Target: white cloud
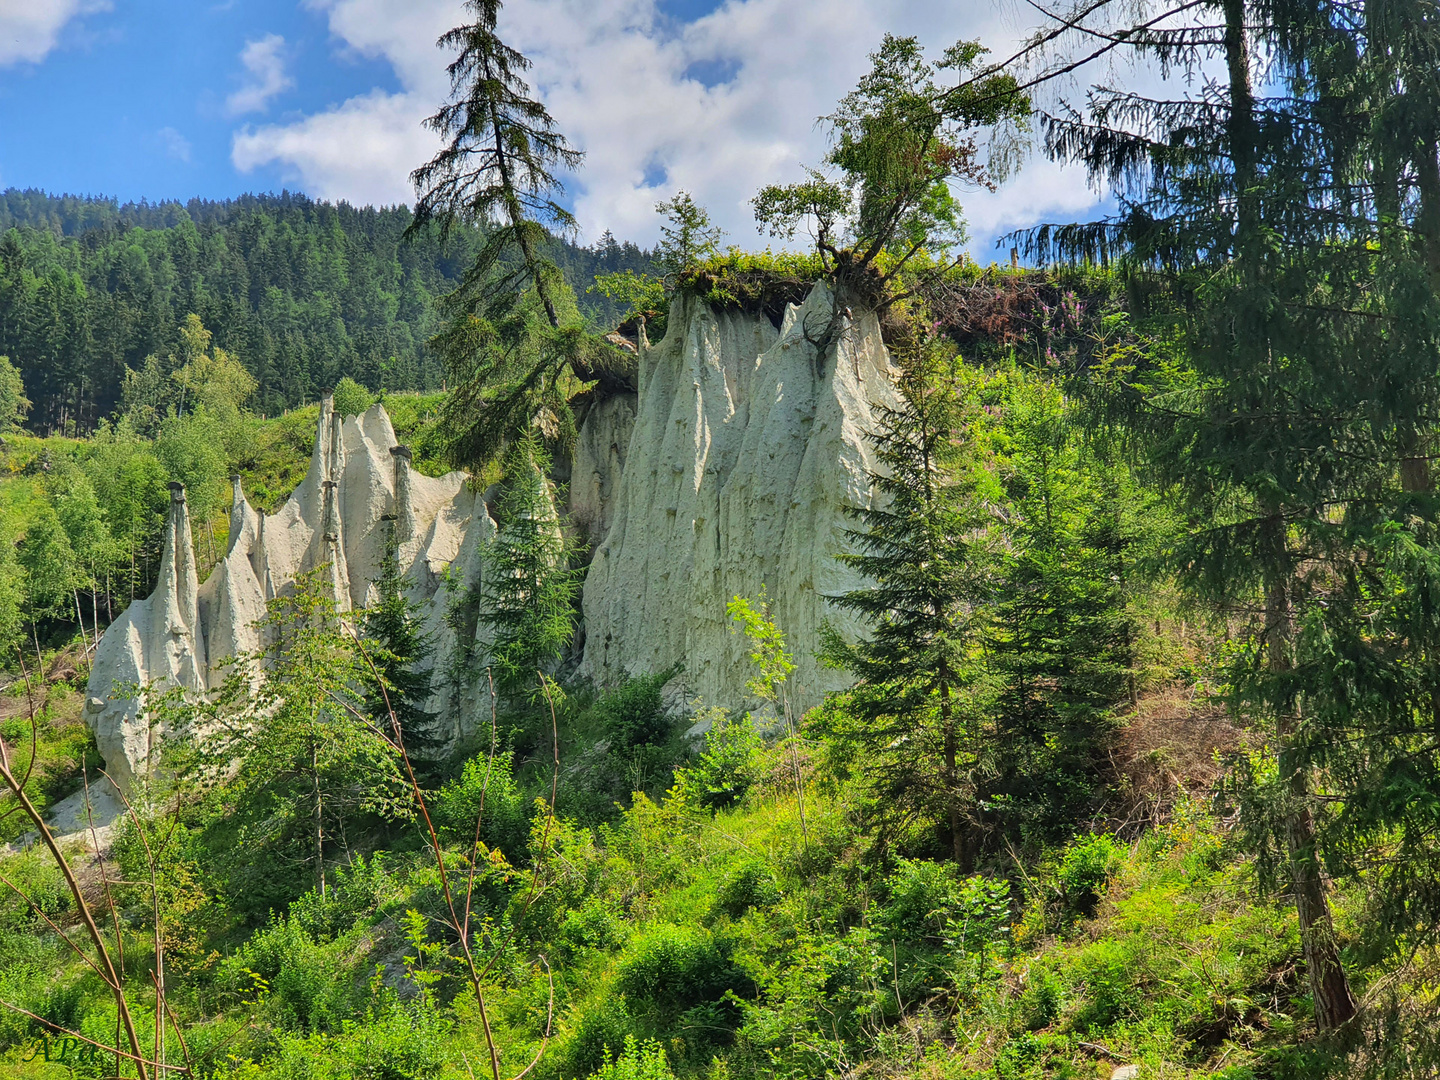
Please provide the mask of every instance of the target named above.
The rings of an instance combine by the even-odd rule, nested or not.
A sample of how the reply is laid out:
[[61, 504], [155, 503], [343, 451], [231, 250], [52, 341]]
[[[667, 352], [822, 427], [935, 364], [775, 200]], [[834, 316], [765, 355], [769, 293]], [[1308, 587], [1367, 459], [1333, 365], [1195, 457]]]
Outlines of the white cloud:
[[251, 112], [264, 111], [273, 97], [294, 86], [294, 80], [285, 73], [284, 38], [280, 35], [272, 33], [257, 40], [248, 41], [239, 57], [247, 72], [245, 83], [227, 98], [227, 110], [232, 116]]
[[78, 16], [108, 10], [111, 6], [109, 0], [0, 0], [0, 68], [19, 62], [39, 63], [59, 44], [61, 32], [70, 21]]
[[[610, 229], [618, 236], [650, 244], [659, 233], [654, 204], [685, 187], [742, 246], [764, 242], [755, 230], [748, 201], [761, 185], [799, 178], [802, 165], [819, 162], [827, 143], [815, 120], [853, 86], [886, 31], [916, 34], [934, 55], [956, 39], [980, 37], [1003, 55], [1024, 28], [1003, 23], [998, 5], [955, 4], [949, 0], [730, 0], [691, 25], [674, 23], [650, 0], [516, 0], [502, 9], [500, 35], [535, 62], [530, 78], [566, 136], [587, 153], [585, 165], [568, 183], [585, 242]], [[233, 160], [242, 171], [277, 163], [288, 178], [316, 196], [378, 202], [412, 201], [408, 172], [432, 155], [438, 141], [419, 125], [447, 95], [446, 57], [434, 47], [439, 35], [466, 16], [460, 0], [305, 0], [328, 17], [330, 30], [343, 48], [390, 62], [403, 88], [398, 94], [377, 90], [301, 120], [240, 131], [234, 139]], [[997, 193], [975, 192], [963, 196], [976, 235], [1034, 223], [1049, 214], [1075, 215], [1100, 202], [1078, 174], [1037, 159]]]
[[412, 194], [407, 172], [433, 153], [434, 139], [416, 125], [417, 110], [422, 110], [422, 102], [411, 94], [388, 94], [378, 90], [366, 96], [351, 99], [339, 107], [293, 123], [241, 129], [233, 138], [232, 161], [242, 173], [263, 165], [279, 164], [286, 183], [294, 183], [314, 197], [358, 204], [385, 205], [411, 201]]
[[168, 157], [188, 164], [191, 160], [191, 143], [186, 139], [175, 129], [167, 126], [158, 131], [157, 135]]

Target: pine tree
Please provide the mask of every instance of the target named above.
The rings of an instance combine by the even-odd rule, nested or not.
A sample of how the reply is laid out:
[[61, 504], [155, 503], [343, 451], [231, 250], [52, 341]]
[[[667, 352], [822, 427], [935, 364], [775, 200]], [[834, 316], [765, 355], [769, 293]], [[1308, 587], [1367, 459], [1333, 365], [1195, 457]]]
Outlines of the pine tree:
[[408, 598], [400, 569], [397, 539], [392, 522], [388, 530], [381, 574], [375, 583], [377, 600], [363, 615], [364, 635], [379, 648], [369, 654], [384, 685], [367, 685], [364, 711], [381, 731], [391, 732], [391, 713], [398, 725], [405, 750], [420, 776], [433, 772], [441, 742], [435, 730], [436, 715], [425, 708], [432, 693], [430, 673], [418, 667], [419, 660], [433, 649], [433, 641], [422, 632], [417, 616], [418, 606]]
[[974, 768], [981, 751], [981, 671], [977, 663], [978, 609], [988, 598], [994, 556], [987, 538], [991, 524], [977, 492], [975, 448], [963, 440], [968, 413], [956, 386], [959, 372], [953, 351], [924, 338], [902, 355], [901, 409], [881, 408], [878, 427], [870, 436], [881, 470], [872, 474], [873, 503], [850, 512], [865, 527], [848, 532], [856, 550], [838, 557], [874, 583], [832, 599], [838, 606], [862, 615], [873, 627], [869, 639], [848, 643], [830, 626], [824, 632], [822, 655], [827, 663], [850, 670], [858, 679], [845, 708], [833, 712], [836, 737], [864, 767], [858, 771], [871, 790], [873, 807], [880, 819], [899, 824], [937, 815], [944, 821], [954, 859], [963, 866], [971, 862], [976, 818]]

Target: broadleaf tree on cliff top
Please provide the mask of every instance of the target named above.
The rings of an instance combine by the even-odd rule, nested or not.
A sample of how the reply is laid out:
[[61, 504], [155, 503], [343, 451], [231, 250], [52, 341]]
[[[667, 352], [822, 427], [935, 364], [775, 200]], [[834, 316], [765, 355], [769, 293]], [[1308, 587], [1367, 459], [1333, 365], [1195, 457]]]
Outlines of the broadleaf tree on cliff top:
[[[761, 229], [790, 240], [802, 226], [812, 229], [818, 252], [835, 287], [837, 314], [854, 301], [875, 307], [896, 300], [908, 290], [891, 291], [891, 283], [926, 266], [925, 277], [953, 266], [949, 252], [965, 238], [963, 215], [952, 190], [953, 185], [992, 187], [991, 171], [981, 160], [976, 130], [990, 128], [991, 162], [999, 166], [1006, 155], [996, 152], [1024, 127], [1031, 106], [1011, 75], [979, 69], [985, 50], [976, 42], [961, 42], [948, 49], [938, 65], [928, 64], [916, 39], [888, 35], [871, 58], [872, 68], [833, 113], [820, 119], [830, 127], [833, 145], [824, 162], [829, 171], [812, 169], [803, 183], [767, 186], [751, 201]], [[937, 82], [937, 69], [977, 76], [948, 89]], [[834, 333], [835, 318], [820, 337], [824, 340]]]
[[434, 158], [411, 173], [418, 199], [409, 236], [434, 225], [444, 234], [460, 226], [479, 228], [484, 238], [461, 286], [442, 302], [447, 326], [430, 342], [443, 357], [454, 386], [443, 415], [453, 462], [473, 467], [497, 460], [507, 445], [538, 422], [547, 435], [565, 444], [573, 437], [575, 424], [567, 399], [582, 383], [620, 362], [617, 352], [586, 329], [569, 286], [549, 253], [554, 233], [574, 232], [574, 216], [557, 200], [564, 190], [559, 171], [578, 167], [584, 155], [570, 145], [523, 77], [531, 62], [497, 36], [500, 0], [466, 0], [473, 21], [449, 30], [437, 45], [458, 54], [448, 67], [452, 96], [426, 123], [447, 142]]

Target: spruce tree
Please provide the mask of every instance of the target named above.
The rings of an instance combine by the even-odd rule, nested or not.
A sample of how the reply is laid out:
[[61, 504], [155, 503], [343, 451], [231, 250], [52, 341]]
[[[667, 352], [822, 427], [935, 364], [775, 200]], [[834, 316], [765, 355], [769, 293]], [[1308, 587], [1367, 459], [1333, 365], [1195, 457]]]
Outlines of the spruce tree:
[[569, 563], [573, 548], [557, 517], [551, 485], [545, 474], [550, 464], [538, 437], [532, 434], [512, 444], [504, 459], [505, 471], [497, 502], [499, 533], [485, 552], [480, 623], [493, 633], [491, 653], [498, 685], [510, 696], [528, 698], [538, 693], [538, 673], [549, 673], [573, 635], [578, 578]]
[[832, 599], [839, 607], [858, 613], [871, 624], [870, 637], [847, 643], [831, 625], [824, 632], [822, 658], [857, 676], [846, 707], [832, 712], [835, 736], [864, 767], [856, 771], [871, 791], [874, 812], [893, 825], [933, 816], [943, 820], [954, 859], [963, 866], [971, 863], [976, 818], [974, 769], [982, 751], [980, 697], [983, 674], [977, 663], [980, 610], [989, 595], [994, 562], [984, 501], [977, 496], [975, 448], [964, 439], [969, 416], [956, 384], [960, 372], [954, 352], [939, 342], [923, 338], [901, 355], [900, 409], [880, 408], [878, 427], [870, 435], [880, 469], [871, 474], [873, 502], [850, 512], [863, 527], [847, 532], [856, 550], [837, 556], [873, 583]]
[[656, 204], [656, 212], [664, 216], [666, 223], [661, 225], [661, 239], [656, 252], [656, 263], [668, 287], [674, 289], [680, 274], [695, 264], [719, 253], [724, 230], [713, 223], [707, 211], [695, 201], [688, 191], [681, 190], [672, 199]]
[[996, 596], [986, 631], [986, 656], [994, 684], [993, 731], [987, 750], [982, 789], [988, 817], [1005, 830], [1042, 843], [1062, 839], [1098, 809], [1118, 721], [1116, 708], [1126, 696], [1132, 664], [1133, 628], [1126, 607], [1123, 559], [1136, 538], [1116, 506], [1120, 485], [1097, 483], [1095, 461], [1089, 460], [1058, 388], [1041, 380], [1012, 375], [1003, 403], [1009, 446], [1000, 470], [1006, 490]]
[[[1296, 903], [1317, 1024], [1324, 1031], [1344, 1026], [1357, 1010], [1339, 955], [1322, 864], [1341, 865], [1328, 836], [1352, 803], [1375, 804], [1359, 786], [1335, 790], [1345, 746], [1373, 761], [1393, 718], [1374, 703], [1406, 699], [1335, 679], [1325, 648], [1342, 629], [1358, 649], [1355, 616], [1396, 533], [1409, 533], [1400, 550], [1423, 544], [1433, 512], [1414, 496], [1426, 488], [1425, 446], [1438, 406], [1433, 287], [1413, 272], [1423, 261], [1427, 199], [1420, 197], [1436, 165], [1423, 114], [1406, 109], [1397, 98], [1425, 94], [1434, 77], [1403, 78], [1406, 5], [1366, 7], [1363, 20], [1335, 5], [1221, 0], [1169, 25], [1095, 26], [1078, 7], [1066, 32], [1144, 52], [1196, 75], [1212, 47], [1224, 58], [1224, 76], [1189, 98], [1158, 100], [1097, 86], [1083, 108], [1062, 107], [1043, 119], [1051, 155], [1083, 164], [1119, 191], [1120, 213], [1107, 222], [1036, 231], [1029, 239], [1040, 255], [1119, 255], [1131, 277], [1177, 300], [1186, 356], [1179, 365], [1158, 354], [1109, 386], [1111, 416], [1142, 431], [1148, 462], [1181, 495], [1192, 527], [1175, 555], [1192, 592], [1251, 622], [1252, 646], [1235, 672], [1236, 706], [1271, 727], [1277, 777], [1268, 794], [1251, 785], [1248, 836], [1263, 857], [1276, 840]], [[1423, 654], [1421, 635], [1394, 635]], [[1351, 672], [1374, 672], [1381, 650]], [[1264, 56], [1266, 76], [1257, 89], [1253, 73]]]
[[431, 342], [446, 364], [453, 386], [444, 414], [450, 456], [457, 465], [476, 467], [496, 460], [511, 441], [523, 437], [538, 417], [562, 443], [574, 436], [574, 418], [568, 396], [601, 369], [621, 362], [617, 352], [585, 328], [572, 292], [550, 254], [556, 233], [574, 232], [574, 218], [559, 200], [564, 191], [559, 171], [578, 167], [584, 154], [572, 148], [523, 77], [531, 62], [497, 36], [500, 0], [466, 0], [474, 19], [443, 34], [438, 46], [458, 52], [448, 68], [453, 94], [426, 124], [447, 142], [434, 158], [411, 173], [418, 199], [408, 236], [436, 225], [444, 236], [461, 225], [478, 229], [482, 238], [462, 285], [441, 302], [446, 326]]
[[432, 694], [430, 671], [419, 668], [420, 660], [433, 649], [433, 640], [422, 632], [417, 615], [419, 606], [408, 598], [399, 563], [398, 543], [392, 520], [388, 527], [382, 571], [375, 583], [377, 601], [363, 612], [363, 632], [376, 647], [369, 655], [383, 684], [367, 684], [364, 711], [380, 730], [390, 733], [392, 711], [406, 752], [420, 777], [433, 772], [442, 741], [435, 729], [437, 716], [425, 708]]

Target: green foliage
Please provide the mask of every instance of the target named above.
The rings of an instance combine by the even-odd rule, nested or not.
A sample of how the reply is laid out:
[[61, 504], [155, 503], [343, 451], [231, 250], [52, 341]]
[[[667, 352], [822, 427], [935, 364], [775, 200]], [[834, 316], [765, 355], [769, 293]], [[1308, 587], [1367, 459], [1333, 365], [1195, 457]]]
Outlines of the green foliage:
[[607, 1046], [607, 1061], [591, 1075], [590, 1080], [674, 1080], [663, 1047], [653, 1039], [640, 1043], [632, 1036], [627, 1035], [621, 1051], [617, 1056], [610, 1057]]
[[445, 784], [433, 798], [431, 808], [434, 821], [454, 842], [467, 843], [477, 836], [490, 848], [502, 851], [508, 857], [517, 861], [528, 851], [530, 799], [516, 785], [513, 775], [513, 755], [506, 751], [491, 757], [481, 754], [466, 762], [459, 778]]
[[605, 692], [591, 708], [591, 716], [599, 725], [599, 729], [614, 747], [626, 750], [644, 745], [664, 743], [669, 737], [673, 726], [665, 712], [660, 691], [675, 673], [667, 671], [653, 675], [636, 677], [615, 688]]
[[674, 1017], [695, 1006], [721, 1000], [729, 991], [744, 992], [747, 981], [729, 958], [728, 951], [712, 935], [698, 928], [662, 924], [639, 936], [631, 944], [617, 966], [616, 987], [633, 1007], [642, 1006], [656, 1016]]
[[18, 549], [17, 560], [24, 573], [26, 611], [32, 620], [63, 613], [74, 603], [74, 590], [80, 586], [79, 572], [69, 539], [56, 513], [47, 506], [37, 518], [31, 522]]
[[[855, 298], [878, 304], [888, 282], [910, 266], [925, 266], [928, 252], [943, 256], [965, 238], [962, 215], [951, 185], [993, 186], [979, 159], [974, 131], [988, 127], [991, 165], [1002, 165], [1007, 141], [1028, 116], [1031, 106], [1012, 75], [981, 67], [984, 50], [977, 42], [960, 42], [948, 49], [938, 66], [929, 65], [916, 38], [887, 36], [871, 58], [872, 69], [824, 120], [830, 127], [832, 146], [824, 161], [833, 174], [811, 169], [807, 180], [789, 186], [768, 185], [752, 200], [758, 224], [773, 235], [791, 238], [802, 224], [814, 229], [815, 246], [826, 273], [836, 284], [838, 311]], [[936, 83], [936, 66], [961, 76], [957, 87], [944, 87]]]
[[666, 219], [661, 226], [661, 240], [656, 251], [656, 262], [663, 279], [672, 282], [678, 281], [680, 276], [693, 267], [718, 255], [724, 230], [712, 222], [707, 211], [694, 201], [689, 192], [681, 189], [672, 199], [658, 203], [654, 209]]
[[759, 699], [779, 705], [783, 694], [783, 683], [796, 668], [791, 655], [786, 651], [784, 636], [770, 616], [764, 588], [754, 603], [747, 598], [735, 596], [726, 604], [726, 615], [738, 623], [750, 643], [751, 650], [749, 656], [759, 673], [746, 683], [747, 689]]
[[364, 710], [374, 724], [393, 738], [395, 725], [399, 730], [399, 739], [418, 777], [428, 777], [432, 770], [440, 741], [434, 729], [437, 717], [425, 709], [432, 692], [430, 672], [417, 668], [421, 658], [433, 650], [433, 641], [419, 628], [419, 605], [408, 599], [406, 586], [400, 570], [398, 545], [393, 523], [388, 524], [381, 573], [375, 581], [376, 601], [362, 616], [363, 633], [374, 645], [365, 653], [376, 677], [366, 691]]
[[717, 891], [714, 910], [736, 919], [752, 908], [770, 908], [781, 901], [781, 893], [773, 872], [765, 862], [757, 859], [740, 863], [721, 883]]
[[487, 571], [482, 588], [482, 624], [494, 634], [491, 655], [498, 685], [509, 695], [540, 696], [538, 676], [551, 667], [572, 638], [577, 577], [569, 565], [572, 546], [558, 519], [550, 482], [545, 476], [549, 461], [537, 440], [529, 436], [514, 443], [505, 460], [505, 475], [497, 501], [499, 532], [485, 552]]
[[1092, 914], [1110, 879], [1121, 864], [1122, 849], [1109, 834], [1078, 838], [1066, 848], [1057, 871], [1057, 879], [1067, 905], [1082, 916]]
[[191, 513], [195, 523], [207, 522], [226, 505], [225, 484], [229, 469], [219, 422], [205, 410], [181, 416], [171, 414], [160, 423], [154, 445], [154, 452], [167, 476], [184, 484]]
[[737, 719], [731, 717], [727, 710], [711, 706], [696, 715], [697, 722], [708, 721], [703, 748], [694, 763], [676, 771], [675, 797], [686, 803], [709, 809], [723, 809], [740, 801], [755, 781], [760, 769], [759, 760], [763, 743], [748, 713]]
[[25, 606], [25, 588], [24, 569], [15, 556], [15, 547], [12, 539], [4, 528], [0, 526], [0, 649], [8, 662], [9, 658], [19, 646], [24, 636]]
[[0, 356], [0, 433], [19, 427], [24, 421], [32, 405], [25, 395], [23, 381], [19, 371], [7, 356]]
[[904, 360], [900, 385], [902, 409], [880, 408], [878, 429], [870, 436], [881, 469], [870, 477], [880, 497], [869, 507], [851, 510], [866, 528], [848, 531], [854, 549], [838, 557], [874, 584], [839, 596], [835, 603], [864, 617], [874, 628], [868, 640], [848, 643], [831, 627], [824, 632], [822, 655], [827, 663], [853, 671], [859, 682], [831, 730], [863, 766], [864, 783], [871, 789], [874, 810], [882, 821], [940, 812], [946, 818], [954, 858], [966, 863], [971, 821], [975, 819], [974, 765], [982, 751], [976, 657], [981, 613], [989, 595], [992, 558], [989, 541], [991, 523], [979, 495], [974, 443], [965, 436], [976, 405], [961, 396], [963, 374], [940, 342], [921, 341]]
[[[29, 422], [41, 430], [58, 430], [61, 416], [90, 427], [120, 404], [126, 367], [143, 373], [147, 357], [180, 354], [179, 313], [194, 312], [214, 334], [214, 345], [239, 361], [257, 384], [247, 404], [270, 417], [318, 398], [320, 388], [337, 385], [345, 375], [373, 391], [439, 390], [442, 364], [424, 345], [441, 326], [433, 302], [458, 286], [484, 238], [478, 229], [458, 228], [443, 243], [435, 230], [423, 228], [401, 243], [413, 216], [407, 207], [358, 207], [314, 201], [298, 194], [245, 196], [235, 200], [129, 203], [10, 189], [0, 194], [0, 352], [11, 356], [36, 404]], [[650, 254], [610, 236], [588, 249], [547, 234], [543, 247], [582, 295], [597, 273], [650, 272]], [[613, 325], [615, 305], [598, 297], [589, 305], [591, 317]]]
[[677, 291], [697, 298], [717, 309], [736, 308], [748, 311], [762, 311], [776, 321], [787, 303], [800, 303], [823, 273], [823, 265], [817, 255], [789, 252], [774, 253], [768, 248], [761, 252], [745, 252], [732, 246], [723, 254], [714, 256], [696, 265], [680, 276]]
[[[327, 847], [345, 836], [346, 824], [372, 814], [383, 819], [405, 818], [411, 814], [411, 797], [391, 743], [372, 728], [360, 710], [369, 670], [337, 623], [335, 601], [326, 591], [322, 568], [298, 579], [294, 593], [270, 601], [260, 626], [263, 638], [273, 644], [262, 654], [238, 657], [217, 696], [198, 702], [169, 698], [155, 704], [156, 720], [185, 739], [173, 752], [176, 769], [203, 782], [234, 767], [233, 810], [211, 825], [217, 844], [227, 834], [238, 848], [226, 867], [234, 885], [247, 884], [249, 901], [260, 910], [289, 900], [300, 892], [297, 870], [307, 868], [322, 898], [327, 890]], [[255, 858], [258, 851], [269, 852], [269, 865]]]
[[628, 269], [612, 273], [597, 275], [590, 291], [598, 292], [621, 305], [618, 322], [623, 323], [640, 316], [647, 320], [647, 335], [663, 336], [668, 315], [669, 300], [664, 280]]
[[581, 322], [573, 290], [550, 255], [547, 227], [565, 235], [574, 232], [575, 219], [559, 200], [564, 190], [557, 173], [577, 167], [584, 155], [570, 146], [523, 77], [531, 62], [497, 36], [498, 4], [490, 0], [467, 0], [466, 11], [475, 19], [443, 34], [439, 45], [458, 54], [450, 64], [451, 98], [425, 123], [446, 142], [439, 153], [411, 175], [419, 196], [410, 235], [434, 221], [445, 238], [462, 225], [483, 226], [473, 262], [459, 287], [441, 304], [446, 326], [429, 343], [443, 357], [455, 389], [446, 406], [445, 426], [451, 460], [477, 471], [499, 459], [512, 442], [530, 438], [534, 424], [548, 419], [563, 446], [575, 437], [575, 419], [568, 402], [578, 385], [622, 359], [603, 339], [589, 332]]
[[1138, 631], [1128, 605], [1140, 550], [1163, 520], [1125, 470], [1092, 459], [1058, 389], [1039, 381], [1016, 376], [1007, 388], [1000, 478], [1006, 489], [1008, 521], [987, 645], [998, 696], [990, 779], [981, 789], [991, 814], [1014, 833], [1053, 838], [1066, 833], [1102, 798], [1104, 770], [1116, 726], [1115, 707], [1132, 692]]
[[347, 375], [336, 384], [333, 391], [334, 407], [338, 415], [345, 417], [362, 414], [373, 405], [376, 399], [370, 391]]

